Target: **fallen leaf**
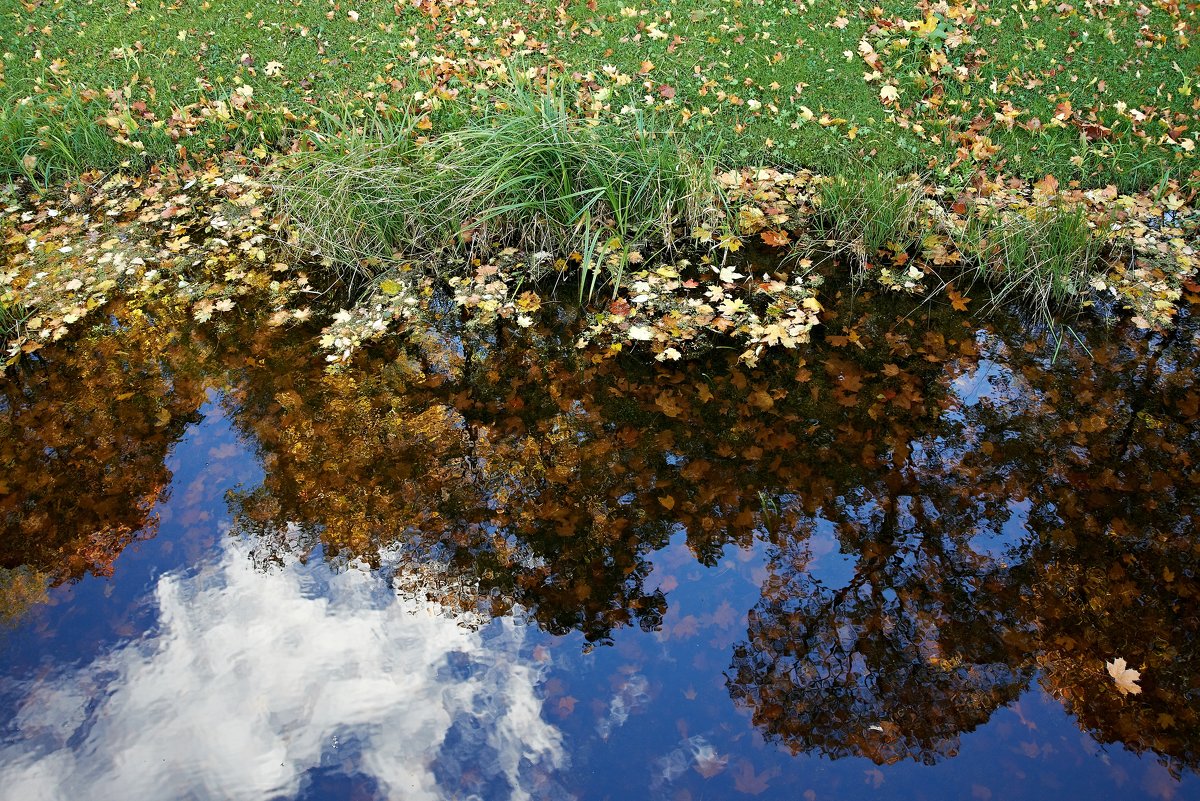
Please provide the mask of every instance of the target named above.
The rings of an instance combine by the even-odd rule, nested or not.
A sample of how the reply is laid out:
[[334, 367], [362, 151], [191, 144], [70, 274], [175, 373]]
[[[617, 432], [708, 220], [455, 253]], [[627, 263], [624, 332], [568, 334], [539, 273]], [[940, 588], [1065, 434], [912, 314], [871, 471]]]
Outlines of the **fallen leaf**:
[[777, 769], [768, 770], [756, 775], [753, 764], [747, 760], [741, 760], [738, 764], [738, 768], [734, 775], [735, 789], [744, 794], [757, 795], [768, 789], [770, 779], [779, 774]]
[[785, 231], [766, 230], [762, 232], [760, 236], [763, 242], [767, 245], [773, 247], [781, 247], [789, 243], [789, 234]]
[[968, 304], [971, 302], [971, 298], [966, 297], [955, 290], [953, 286], [947, 286], [946, 293], [951, 302], [952, 307], [957, 311], [966, 312]]
[[1125, 658], [1118, 658], [1110, 662], [1106, 662], [1106, 666], [1118, 689], [1122, 695], [1131, 694], [1137, 695], [1142, 691], [1138, 683], [1140, 679], [1140, 672], [1127, 667]]

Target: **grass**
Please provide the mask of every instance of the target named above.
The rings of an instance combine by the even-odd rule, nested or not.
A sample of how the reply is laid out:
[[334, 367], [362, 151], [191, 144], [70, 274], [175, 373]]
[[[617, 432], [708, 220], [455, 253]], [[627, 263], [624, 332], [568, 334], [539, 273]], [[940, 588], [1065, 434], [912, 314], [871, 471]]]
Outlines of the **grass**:
[[164, 149], [153, 148], [127, 152], [93, 120], [82, 102], [74, 95], [62, 99], [32, 98], [0, 110], [0, 164], [6, 165], [8, 174], [20, 174], [38, 186], [45, 186], [61, 176], [76, 175], [88, 169], [113, 170], [123, 165], [137, 167], [155, 158], [170, 158], [173, 150], [168, 140]]
[[9, 304], [0, 299], [0, 342], [13, 340], [18, 337], [25, 322], [30, 316], [27, 310], [19, 304]]
[[[964, 211], [965, 226], [952, 232], [953, 245], [966, 257], [965, 276], [968, 282], [982, 281], [990, 287], [993, 306], [1015, 300], [1044, 320], [1052, 322], [1056, 312], [1080, 301], [1098, 270], [1103, 247], [1082, 206], [1050, 205], [1001, 210], [977, 203]], [[941, 228], [936, 210], [922, 206], [919, 180], [870, 172], [852, 164], [837, 175], [825, 179], [818, 192], [817, 207], [810, 223], [832, 253], [848, 259], [858, 279], [864, 278], [872, 258], [889, 254], [911, 256], [919, 250], [922, 235]]]
[[831, 177], [820, 187], [817, 199], [819, 204], [813, 222], [818, 233], [834, 246], [835, 252], [849, 254], [857, 267], [863, 268], [871, 257], [883, 250], [908, 251], [917, 244], [919, 217], [918, 196], [915, 190], [916, 182], [907, 182], [892, 174], [881, 174], [858, 168], [850, 167]]
[[[10, 6], [0, 17], [0, 107], [8, 108], [0, 174], [24, 174], [26, 156], [34, 156], [39, 181], [96, 166], [141, 165], [153, 158], [279, 148], [304, 129], [320, 126], [321, 109], [346, 103], [366, 112], [381, 107], [436, 114], [454, 105], [473, 115], [474, 88], [497, 81], [497, 62], [520, 55], [560, 76], [578, 72], [589, 90], [579, 102], [589, 114], [616, 115], [631, 107], [651, 116], [650, 126], [701, 138], [716, 131], [727, 141], [727, 161], [807, 166], [828, 174], [849, 157], [891, 173], [917, 171], [948, 183], [966, 183], [978, 170], [1118, 187], [1124, 191], [1149, 187], [1169, 173], [1190, 181], [1199, 147], [1196, 102], [1200, 71], [1196, 7], [1178, 4], [1104, 6], [1024, 4], [952, 7], [931, 30], [919, 27], [924, 13], [910, 0], [885, 0], [873, 9], [786, 0], [651, 0], [637, 4], [614, 0], [560, 4], [511, 0], [426, 4], [368, 0], [339, 5], [317, 0], [224, 0], [218, 3], [138, 4], [109, 0], [48, 0]], [[210, 113], [199, 126], [172, 124], [173, 113], [227, 101], [243, 85], [254, 92], [251, 109], [224, 117]], [[876, 70], [859, 57], [861, 41], [881, 54]], [[137, 129], [97, 124], [126, 114]], [[884, 84], [899, 92], [895, 104], [880, 101]], [[137, 143], [107, 146], [96, 135]], [[1081, 134], [1095, 119], [1094, 140]]]
[[438, 255], [459, 249], [482, 254], [495, 247], [512, 246], [527, 252], [577, 253], [583, 268], [582, 282], [592, 291], [604, 283], [617, 283], [630, 260], [650, 259], [675, 247], [675, 229], [718, 224], [720, 191], [707, 166], [711, 162], [683, 147], [671, 133], [650, 130], [641, 116], [624, 124], [592, 124], [571, 113], [566, 91], [541, 92], [520, 83], [491, 97], [488, 110], [456, 129], [422, 142], [411, 118], [344, 126], [334, 134], [313, 138], [315, 149], [286, 158], [275, 173], [276, 198], [293, 224], [299, 245], [357, 273], [344, 278], [369, 278], [397, 260], [420, 259], [435, 262]]
[[[277, 166], [275, 198], [295, 228], [297, 245], [340, 269], [345, 282], [370, 281], [409, 259], [436, 266], [451, 253], [450, 269], [458, 269], [464, 255], [484, 256], [503, 246], [526, 252], [576, 253], [581, 266], [580, 293], [619, 283], [630, 260], [652, 259], [674, 248], [677, 231], [717, 226], [726, 203], [702, 156], [688, 151], [672, 134], [648, 130], [640, 116], [627, 125], [588, 122], [570, 111], [567, 90], [549, 94], [521, 82], [491, 97], [487, 112], [427, 141], [410, 118], [333, 119], [322, 135], [312, 137], [313, 149], [286, 158]], [[1102, 249], [1082, 208], [1057, 206], [999, 210], [979, 204], [967, 210], [965, 228], [954, 233], [955, 246], [968, 258], [967, 279], [987, 282], [995, 305], [1014, 298], [1046, 320], [1086, 294]], [[915, 255], [923, 235], [936, 228], [918, 178], [876, 173], [864, 165], [846, 164], [837, 175], [820, 179], [809, 224], [827, 249], [846, 258], [860, 279], [877, 255]], [[534, 265], [549, 265], [550, 259], [529, 258], [529, 281], [539, 281]]]
[[[919, 174], [942, 185], [965, 186], [983, 176], [1034, 179], [1053, 173], [1064, 187], [1116, 185], [1123, 193], [1182, 182], [1182, 196], [1200, 188], [1200, 47], [1194, 46], [1200, 9], [1184, 4], [951, 4], [931, 15], [911, 0], [886, 0], [868, 7], [779, 0], [599, 0], [565, 3], [530, 0], [418, 3], [383, 0], [235, 0], [166, 4], [97, 0], [41, 0], [0, 11], [0, 180], [22, 175], [41, 186], [92, 169], [136, 169], [182, 156], [289, 155], [276, 179], [302, 242], [357, 279], [373, 276], [393, 260], [514, 243], [527, 250], [577, 251], [588, 289], [619, 279], [631, 259], [672, 247], [675, 227], [710, 221], [721, 201], [710, 180], [713, 167], [771, 164], [828, 174], [814, 225], [863, 266], [880, 249], [914, 250], [920, 200], [915, 190], [896, 190], [895, 175]], [[961, 248], [974, 256], [977, 276], [1039, 308], [1059, 303], [1084, 281], [1100, 245], [1073, 212], [1058, 210], [975, 219]], [[515, 72], [558, 92], [507, 95]]]
[[993, 306], [1014, 298], [1047, 321], [1053, 321], [1055, 312], [1084, 296], [1095, 273], [1103, 244], [1093, 231], [1082, 208], [1058, 207], [1031, 207], [1022, 211], [998, 212], [985, 207], [970, 209], [967, 216], [967, 226], [959, 238], [958, 247], [972, 259], [971, 275], [991, 286]]

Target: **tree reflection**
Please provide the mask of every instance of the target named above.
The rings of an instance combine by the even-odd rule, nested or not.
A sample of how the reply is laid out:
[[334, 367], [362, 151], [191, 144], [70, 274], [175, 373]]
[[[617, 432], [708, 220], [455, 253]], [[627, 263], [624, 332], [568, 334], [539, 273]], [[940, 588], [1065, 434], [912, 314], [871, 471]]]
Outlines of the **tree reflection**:
[[[1006, 643], [1015, 624], [1006, 617], [1007, 566], [1002, 556], [978, 547], [978, 540], [1001, 535], [1011, 513], [1003, 498], [982, 497], [961, 464], [976, 435], [960, 414], [954, 383], [979, 367], [979, 353], [972, 340], [925, 333], [919, 352], [892, 332], [873, 333], [887, 345], [880, 373], [863, 376], [856, 403], [832, 393], [851, 422], [837, 432], [837, 448], [801, 449], [796, 456], [818, 480], [791, 485], [806, 512], [797, 529], [775, 532], [760, 601], [749, 614], [747, 640], [736, 646], [727, 682], [733, 699], [751, 708], [756, 725], [794, 752], [816, 751], [831, 757], [864, 756], [883, 764], [910, 757], [928, 763], [956, 752], [959, 735], [974, 729], [1021, 692], [1033, 671], [1011, 655]], [[842, 553], [854, 556], [853, 573], [839, 586], [828, 586], [809, 569], [807, 543], [810, 533], [822, 524], [832, 529]], [[888, 377], [911, 376], [919, 383], [897, 391]], [[884, 443], [873, 420], [886, 420]], [[879, 398], [902, 399], [879, 408]]]
[[[260, 487], [230, 495], [235, 534], [247, 538], [264, 570], [296, 553], [387, 566], [398, 589], [485, 618], [518, 608], [549, 631], [606, 642], [619, 627], [659, 628], [670, 598], [649, 584], [653, 555], [679, 533], [700, 563], [715, 565], [726, 546], [766, 542], [769, 556], [760, 596], [727, 674], [728, 691], [767, 736], [794, 752], [931, 762], [954, 754], [960, 738], [1018, 696], [1036, 677], [1098, 740], [1156, 753], [1176, 771], [1198, 767], [1197, 545], [1195, 539], [1200, 437], [1195, 323], [1190, 319], [1168, 340], [1121, 330], [1057, 348], [1025, 329], [975, 329], [944, 309], [920, 319], [896, 319], [879, 305], [845, 303], [825, 320], [826, 339], [798, 356], [748, 368], [718, 355], [681, 368], [599, 356], [574, 348], [577, 320], [560, 308], [528, 330], [464, 329], [450, 312], [439, 330], [364, 354], [352, 370], [330, 375], [312, 355], [311, 331], [180, 327], [171, 337], [131, 320], [72, 348], [59, 348], [5, 386], [2, 567], [58, 581], [107, 569], [130, 540], [153, 533], [151, 507], [171, 478], [162, 461], [213, 385], [225, 388], [222, 402], [235, 425], [255, 443], [266, 474]], [[811, 567], [811, 548], [816, 534], [831, 535], [851, 566], [836, 582]], [[1121, 697], [1103, 666], [1119, 656], [1142, 672], [1142, 695]]]
[[[755, 369], [710, 363], [705, 370], [654, 368], [577, 354], [565, 323], [526, 333], [528, 340], [506, 344], [504, 331], [384, 354], [341, 377], [268, 370], [244, 381], [234, 414], [261, 444], [269, 473], [262, 488], [237, 500], [241, 530], [255, 534], [266, 562], [281, 550], [315, 547], [345, 559], [399, 549], [398, 584], [451, 605], [493, 615], [519, 605], [551, 632], [577, 631], [602, 642], [620, 625], [657, 626], [668, 599], [645, 589], [650, 556], [680, 530], [699, 561], [712, 565], [725, 545], [764, 537], [772, 546], [768, 574], [729, 673], [729, 690], [767, 734], [792, 750], [931, 762], [954, 753], [960, 738], [1018, 696], [1035, 674], [1097, 735], [1158, 753], [1176, 765], [1195, 766], [1196, 728], [1186, 700], [1194, 690], [1194, 618], [1187, 613], [1195, 555], [1184, 543], [1194, 517], [1195, 406], [1190, 389], [1197, 350], [1184, 331], [1175, 342], [1101, 336], [1089, 348], [1065, 347], [1051, 365], [1052, 345], [1026, 332], [965, 330], [951, 318], [878, 327], [879, 314], [830, 325], [831, 341], [801, 361]], [[830, 526], [855, 569], [844, 586], [826, 586], [807, 569], [808, 540], [817, 526]], [[1117, 655], [1148, 669], [1144, 696], [1122, 700], [1103, 667]], [[1177, 453], [1172, 468], [1148, 468], [1148, 454]], [[1081, 593], [1090, 575], [1106, 582]]]
[[[1200, 765], [1200, 718], [1195, 701], [1200, 689], [1200, 618], [1195, 611], [1200, 588], [1200, 545], [1195, 536], [1200, 505], [1200, 472], [1194, 458], [1200, 441], [1196, 384], [1200, 366], [1196, 320], [1190, 319], [1172, 335], [1094, 343], [1089, 354], [1072, 351], [1058, 381], [1049, 381], [1030, 369], [1024, 373], [1036, 390], [1033, 408], [1022, 410], [1021, 419], [1037, 419], [1040, 434], [1018, 461], [1026, 468], [1036, 515], [1031, 516], [1033, 532], [1013, 573], [1021, 600], [1014, 613], [1035, 626], [1033, 649], [1043, 683], [1100, 742], [1120, 742], [1135, 752], [1152, 751], [1174, 772]], [[1122, 697], [1115, 691], [1104, 664], [1119, 657], [1142, 671], [1141, 694]]]
[[166, 334], [143, 317], [112, 310], [123, 322], [73, 345], [52, 348], [52, 355], [22, 365], [20, 375], [1, 383], [0, 410], [0, 516], [5, 534], [0, 540], [0, 568], [12, 571], [25, 565], [54, 585], [86, 574], [110, 575], [117, 555], [133, 541], [154, 535], [155, 520], [150, 510], [171, 479], [164, 459], [206, 396], [196, 375], [172, 371], [172, 351], [178, 348], [179, 333]]
[[[860, 755], [882, 763], [909, 756], [927, 762], [953, 753], [957, 733], [971, 730], [1018, 693], [1036, 667], [1043, 683], [1101, 742], [1121, 742], [1135, 751], [1153, 750], [1173, 769], [1196, 768], [1199, 730], [1191, 701], [1200, 685], [1196, 646], [1197, 547], [1194, 536], [1199, 477], [1192, 460], [1198, 434], [1194, 391], [1197, 351], [1191, 322], [1167, 340], [1122, 336], [1062, 351], [1055, 365], [1023, 355], [1048, 352], [1045, 343], [1028, 341], [1018, 332], [998, 332], [989, 338], [986, 369], [992, 372], [991, 392], [946, 410], [943, 425], [915, 429], [911, 452], [920, 455], [884, 476], [866, 473], [828, 495], [813, 517], [833, 521], [842, 549], [858, 557], [853, 578], [839, 589], [825, 587], [806, 570], [800, 536], [777, 541], [761, 600], [750, 616], [747, 641], [736, 647], [728, 685], [734, 698], [752, 707], [757, 725], [795, 751], [819, 751], [830, 756]], [[1104, 666], [1117, 656], [1144, 670], [1143, 695], [1122, 698]], [[1002, 534], [1004, 522], [1023, 522], [1021, 537], [991, 555], [972, 549], [983, 528]]]

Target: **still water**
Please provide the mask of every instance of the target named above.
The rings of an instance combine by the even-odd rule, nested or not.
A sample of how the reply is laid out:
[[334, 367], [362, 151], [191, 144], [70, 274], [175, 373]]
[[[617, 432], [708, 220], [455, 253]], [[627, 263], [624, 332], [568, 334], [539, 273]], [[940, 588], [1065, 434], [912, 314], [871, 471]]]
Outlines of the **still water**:
[[[109, 326], [39, 355], [5, 379], [0, 418], [0, 797], [7, 799], [985, 799], [1200, 798], [1200, 669], [1196, 518], [1200, 489], [1200, 334], [1190, 318], [1171, 336], [1099, 328], [1056, 345], [1028, 324], [1002, 330], [932, 304], [908, 317], [858, 298], [841, 303], [810, 350], [747, 369], [716, 350], [682, 368], [576, 351], [572, 314], [552, 307], [533, 329], [437, 330], [374, 350], [342, 373], [328, 374], [313, 348], [313, 330], [278, 330], [249, 315], [203, 327], [114, 308]], [[1141, 674], [1126, 695], [1105, 665], [1119, 658]]]

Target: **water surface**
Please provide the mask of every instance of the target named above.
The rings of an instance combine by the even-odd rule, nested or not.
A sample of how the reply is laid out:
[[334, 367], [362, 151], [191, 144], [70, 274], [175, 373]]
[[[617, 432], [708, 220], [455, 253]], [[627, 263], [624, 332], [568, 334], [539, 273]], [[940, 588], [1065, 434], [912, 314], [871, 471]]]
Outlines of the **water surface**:
[[[1200, 449], [1197, 328], [1188, 315], [1171, 336], [1098, 328], [1056, 345], [1029, 324], [986, 325], [932, 304], [900, 317], [883, 302], [846, 298], [810, 349], [747, 369], [717, 349], [687, 366], [652, 365], [576, 350], [573, 313], [552, 307], [533, 329], [445, 327], [368, 352], [349, 370], [330, 375], [313, 351], [313, 331], [274, 329], [253, 316], [202, 327], [114, 309], [110, 321], [74, 342], [46, 349], [6, 380], [0, 408], [0, 711], [0, 796], [7, 798], [235, 799], [976, 798], [1200, 798], [1200, 672], [1196, 519]], [[1105, 666], [1119, 657], [1140, 672], [1140, 694], [1122, 695]]]

